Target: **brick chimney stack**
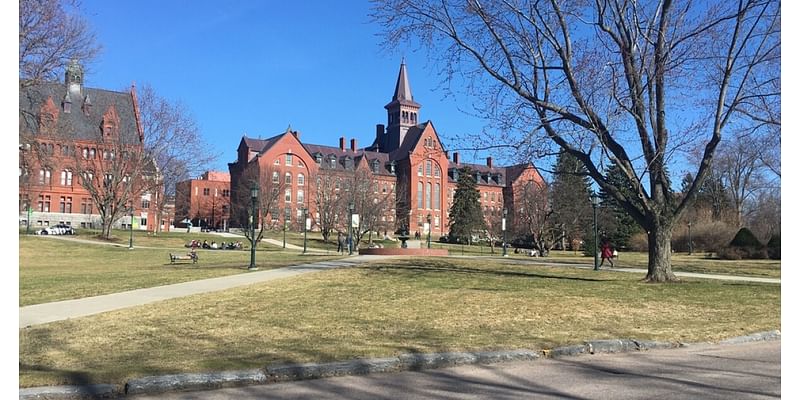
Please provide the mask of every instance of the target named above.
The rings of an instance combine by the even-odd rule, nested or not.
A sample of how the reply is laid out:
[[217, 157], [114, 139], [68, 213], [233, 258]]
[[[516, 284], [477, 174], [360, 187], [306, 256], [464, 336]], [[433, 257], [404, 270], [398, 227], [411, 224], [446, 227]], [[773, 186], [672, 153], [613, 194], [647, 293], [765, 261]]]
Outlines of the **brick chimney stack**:
[[454, 152], [453, 155], [453, 161], [455, 164], [459, 164], [459, 154], [458, 152]]
[[492, 168], [492, 157], [487, 157], [486, 161], [486, 165], [490, 168]]
[[344, 151], [345, 149], [345, 137], [341, 136], [339, 140], [339, 146], [340, 150]]
[[357, 142], [355, 138], [352, 138], [350, 141], [350, 143], [351, 151], [356, 152], [357, 146]]

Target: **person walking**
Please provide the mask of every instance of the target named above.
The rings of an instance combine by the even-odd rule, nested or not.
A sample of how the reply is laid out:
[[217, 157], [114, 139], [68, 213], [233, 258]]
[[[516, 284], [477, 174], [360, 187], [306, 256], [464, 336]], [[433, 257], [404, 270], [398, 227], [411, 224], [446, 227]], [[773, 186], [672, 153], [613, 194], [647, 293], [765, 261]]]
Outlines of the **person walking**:
[[601, 267], [606, 259], [609, 261], [611, 268], [615, 267], [614, 266], [613, 259], [613, 249], [611, 245], [607, 239], [603, 241], [600, 247], [601, 259], [600, 265], [597, 268]]
[[341, 254], [344, 250], [344, 240], [341, 232], [337, 232], [337, 253]]

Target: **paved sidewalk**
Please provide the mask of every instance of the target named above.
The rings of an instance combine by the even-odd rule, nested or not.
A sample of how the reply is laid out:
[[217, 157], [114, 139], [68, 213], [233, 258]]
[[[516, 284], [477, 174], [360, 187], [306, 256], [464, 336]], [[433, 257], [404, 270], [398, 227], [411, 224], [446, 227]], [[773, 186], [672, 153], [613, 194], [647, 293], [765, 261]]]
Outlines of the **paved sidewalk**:
[[[747, 282], [766, 283], [781, 284], [781, 278], [768, 278], [749, 276], [742, 276], [715, 274], [709, 274], [672, 271], [676, 276], [681, 277], [704, 279], [710, 279], [734, 281]], [[558, 267], [573, 267], [583, 269], [593, 269], [592, 264], [560, 263], [543, 261], [500, 258], [507, 263], [519, 263]], [[622, 272], [642, 274], [647, 275], [647, 269], [639, 268], [618, 267], [612, 268], [605, 266], [600, 269], [606, 272]], [[450, 256], [456, 257], [473, 258], [467, 256]]]
[[360, 255], [341, 260], [324, 261], [269, 270], [258, 271], [181, 283], [78, 299], [33, 305], [19, 308], [19, 328], [91, 315], [154, 302], [197, 294], [225, 290], [231, 288], [269, 281], [302, 274], [358, 265], [364, 262], [387, 257], [383, 256]]

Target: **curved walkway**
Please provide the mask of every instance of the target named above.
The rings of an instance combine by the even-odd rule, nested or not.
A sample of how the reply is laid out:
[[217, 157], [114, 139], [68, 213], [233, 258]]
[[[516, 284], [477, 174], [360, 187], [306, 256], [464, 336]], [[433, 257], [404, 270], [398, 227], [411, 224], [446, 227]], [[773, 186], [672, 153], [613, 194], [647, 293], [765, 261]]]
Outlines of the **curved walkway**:
[[250, 272], [240, 274], [160, 286], [98, 296], [20, 307], [19, 312], [19, 328], [62, 320], [81, 317], [164, 300], [196, 294], [225, 290], [231, 288], [269, 281], [302, 274], [358, 265], [361, 263], [386, 257], [366, 255], [353, 257], [342, 260], [324, 261], [269, 270]]

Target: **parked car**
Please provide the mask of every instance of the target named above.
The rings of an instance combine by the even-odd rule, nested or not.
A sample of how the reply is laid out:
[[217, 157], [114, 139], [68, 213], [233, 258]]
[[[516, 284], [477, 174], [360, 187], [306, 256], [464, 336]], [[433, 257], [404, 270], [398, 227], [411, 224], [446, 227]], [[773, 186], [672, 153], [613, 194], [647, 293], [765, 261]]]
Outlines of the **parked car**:
[[58, 224], [42, 229], [37, 233], [40, 235], [75, 235], [75, 230], [70, 225], [62, 224]]

